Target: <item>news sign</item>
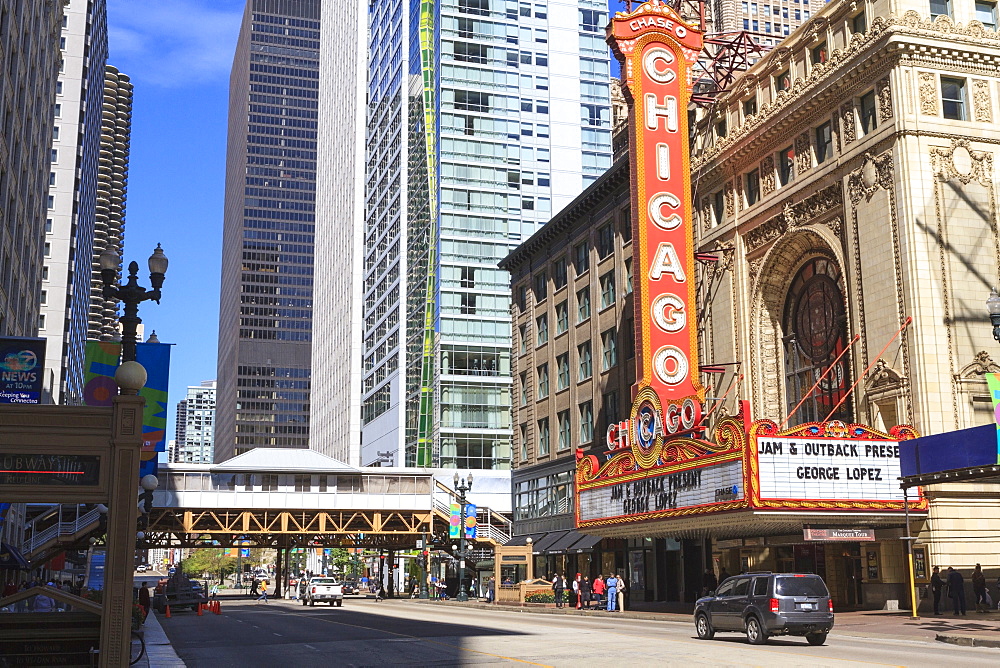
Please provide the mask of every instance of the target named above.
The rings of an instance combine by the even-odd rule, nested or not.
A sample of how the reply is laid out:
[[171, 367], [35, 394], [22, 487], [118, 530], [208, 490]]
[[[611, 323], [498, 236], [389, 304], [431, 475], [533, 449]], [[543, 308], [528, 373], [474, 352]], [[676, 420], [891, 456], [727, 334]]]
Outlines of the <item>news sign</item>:
[[40, 404], [44, 378], [44, 367], [46, 339], [38, 338], [4, 337], [0, 339], [0, 404]]

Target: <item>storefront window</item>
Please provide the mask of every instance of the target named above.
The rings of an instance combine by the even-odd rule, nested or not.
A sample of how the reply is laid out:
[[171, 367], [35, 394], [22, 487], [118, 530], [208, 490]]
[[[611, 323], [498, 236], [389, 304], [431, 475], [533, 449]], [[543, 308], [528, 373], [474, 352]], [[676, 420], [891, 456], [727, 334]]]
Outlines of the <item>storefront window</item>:
[[[787, 412], [791, 412], [800, 406], [787, 423], [792, 426], [806, 422], [834, 419], [853, 422], [853, 414], [850, 402], [842, 400], [850, 384], [849, 354], [837, 359], [847, 345], [846, 311], [843, 293], [840, 287], [841, 273], [835, 262], [826, 258], [818, 257], [809, 261], [800, 269], [793, 282], [786, 300], [784, 320], [785, 375]], [[836, 359], [836, 364], [813, 390], [817, 380], [833, 365]]]

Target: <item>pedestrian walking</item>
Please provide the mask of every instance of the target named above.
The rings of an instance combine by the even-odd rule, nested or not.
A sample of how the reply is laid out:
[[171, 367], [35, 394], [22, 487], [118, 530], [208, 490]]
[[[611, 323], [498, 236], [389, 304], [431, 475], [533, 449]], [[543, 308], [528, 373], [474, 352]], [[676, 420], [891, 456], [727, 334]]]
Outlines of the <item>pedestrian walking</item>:
[[563, 608], [563, 595], [565, 584], [562, 577], [558, 574], [553, 575], [553, 583], [552, 587], [554, 592], [555, 603], [557, 608]]
[[267, 594], [268, 582], [269, 581], [265, 580], [260, 583], [260, 596], [256, 600], [258, 602], [262, 601], [266, 604], [268, 603]]
[[978, 562], [972, 575], [972, 583], [977, 613], [988, 612], [990, 607], [987, 601], [987, 588], [986, 579], [981, 566]]
[[940, 574], [940, 568], [934, 565], [931, 580], [931, 587], [933, 599], [933, 603], [934, 615], [940, 615], [940, 604], [941, 596], [944, 585], [944, 581]]
[[573, 599], [575, 602], [575, 609], [582, 609], [581, 599], [582, 578], [580, 573], [577, 573], [575, 578], [572, 583]]
[[253, 578], [250, 589], [249, 594], [252, 596], [259, 594], [259, 583], [257, 578]]
[[949, 595], [953, 600], [954, 616], [962, 615], [966, 615], [966, 600], [964, 586], [964, 578], [959, 571], [955, 570], [953, 567], [949, 567], [947, 582], [949, 591]]
[[584, 603], [584, 608], [588, 610], [591, 608], [592, 596], [592, 584], [588, 576], [584, 576], [581, 585], [581, 597]]
[[487, 584], [487, 602], [492, 603], [495, 599], [495, 588], [496, 584], [495, 580], [495, 576], [491, 576]]
[[213, 601], [217, 600], [220, 588], [219, 583], [215, 582], [212, 586], [210, 590], [210, 599]]
[[598, 574], [594, 580], [592, 585], [594, 601], [596, 601], [598, 609], [600, 608], [603, 600], [603, 597], [606, 591], [606, 586], [601, 574]]
[[615, 574], [611, 574], [607, 579], [605, 583], [607, 588], [607, 611], [616, 611], [617, 593], [619, 582]]

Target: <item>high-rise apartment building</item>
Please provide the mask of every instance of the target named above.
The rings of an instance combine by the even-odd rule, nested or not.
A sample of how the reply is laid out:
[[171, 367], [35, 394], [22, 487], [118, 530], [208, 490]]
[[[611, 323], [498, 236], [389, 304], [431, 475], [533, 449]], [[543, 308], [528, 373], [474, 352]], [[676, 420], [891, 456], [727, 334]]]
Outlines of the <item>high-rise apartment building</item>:
[[46, 382], [55, 403], [75, 404], [82, 402], [85, 344], [88, 337], [88, 317], [91, 286], [91, 251], [94, 241], [94, 226], [98, 173], [98, 155], [101, 136], [104, 71], [108, 53], [106, 5], [103, 0], [72, 0], [65, 6], [60, 37], [62, 64], [56, 84], [47, 218], [45, 224], [45, 257], [40, 302], [39, 335], [47, 338]]
[[705, 5], [711, 21], [710, 32], [730, 32], [744, 30], [754, 33], [753, 38], [757, 43], [767, 47], [776, 45], [825, 6], [825, 0], [763, 0], [758, 2], [746, 0], [712, 0]]
[[118, 331], [117, 300], [109, 300], [104, 297], [98, 256], [109, 246], [113, 247], [121, 258], [124, 254], [124, 235], [131, 127], [133, 88], [129, 77], [112, 66], [106, 66], [103, 75], [103, 115], [101, 123], [99, 168], [93, 237], [91, 252], [91, 279], [89, 283], [89, 315], [88, 338], [94, 340], [111, 340]]
[[[460, 0], [439, 4], [373, 2], [368, 7], [368, 102], [365, 176], [366, 202], [362, 255], [361, 465], [388, 461], [397, 464], [505, 470], [510, 464], [510, 324], [508, 280], [496, 263], [611, 165], [609, 56], [603, 33], [609, 16], [606, 0]], [[317, 419], [335, 430], [351, 408], [316, 398]], [[317, 311], [320, 321], [345, 317], [337, 309]], [[341, 365], [350, 353], [344, 347], [343, 354], [322, 358]], [[311, 447], [323, 449], [321, 438]], [[327, 411], [343, 418], [326, 418]]]
[[0, 158], [0, 336], [35, 336], [38, 331], [44, 259], [46, 255], [45, 228], [48, 210], [47, 202], [52, 154], [53, 115], [60, 64], [60, 35], [64, 4], [59, 0], [48, 0], [28, 3], [17, 0], [0, 0]]
[[212, 463], [214, 455], [214, 432], [216, 408], [216, 381], [202, 381], [199, 386], [188, 386], [185, 399], [178, 402], [176, 420], [176, 437], [171, 450], [170, 459], [171, 463]]
[[306, 448], [309, 444], [310, 351], [312, 330], [313, 258], [320, 31], [320, 0], [247, 0], [231, 74], [219, 336], [216, 462], [257, 447]]

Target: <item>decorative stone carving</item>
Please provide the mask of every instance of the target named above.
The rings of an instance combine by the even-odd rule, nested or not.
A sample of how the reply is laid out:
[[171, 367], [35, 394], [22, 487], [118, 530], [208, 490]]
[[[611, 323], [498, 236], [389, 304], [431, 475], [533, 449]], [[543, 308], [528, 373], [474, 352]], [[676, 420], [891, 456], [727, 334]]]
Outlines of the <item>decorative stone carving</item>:
[[748, 272], [751, 284], [755, 283], [759, 274], [764, 258], [760, 257], [748, 261]]
[[840, 116], [842, 120], [842, 138], [845, 146], [853, 142], [857, 139], [854, 107], [853, 103], [849, 102], [840, 106]]
[[962, 368], [957, 376], [962, 379], [979, 379], [987, 373], [995, 373], [1000, 372], [1000, 365], [993, 361], [990, 355], [985, 351], [980, 351], [975, 356], [973, 362]]
[[918, 72], [918, 86], [920, 110], [920, 114], [937, 116], [938, 101], [937, 84], [935, 74], [930, 72]]
[[735, 199], [734, 182], [731, 180], [726, 182], [724, 187], [725, 195], [725, 212], [727, 217], [733, 217], [735, 214]]
[[843, 149], [840, 131], [839, 114], [835, 113], [832, 115], [831, 126], [832, 134], [836, 143], [836, 149], [839, 154]]
[[748, 251], [751, 252], [775, 240], [787, 231], [787, 224], [783, 214], [775, 216], [747, 232], [745, 239]]
[[811, 166], [810, 138], [808, 133], [802, 133], [795, 139], [795, 153], [796, 173], [800, 175], [806, 172]]
[[709, 198], [706, 197], [701, 200], [700, 215], [703, 229], [707, 232], [712, 228], [713, 217], [711, 211], [711, 203]]
[[992, 103], [989, 88], [989, 81], [976, 78], [973, 82], [973, 95], [972, 95], [974, 114], [974, 120], [978, 122], [992, 122]]
[[[793, 205], [790, 199], [784, 203], [783, 211], [747, 232], [745, 239], [748, 253], [772, 242], [788, 231], [810, 223], [819, 216], [833, 209], [840, 209], [843, 199], [839, 181]], [[825, 222], [836, 234], [840, 234], [842, 220], [839, 216]]]
[[840, 237], [842, 229], [843, 218], [839, 216], [835, 216], [835, 217], [828, 219], [825, 223], [831, 230], [836, 236]]
[[862, 167], [850, 173], [848, 183], [850, 201], [855, 205], [862, 199], [869, 201], [874, 194], [880, 189], [891, 190], [893, 183], [893, 162], [891, 150], [876, 156], [866, 152]]
[[988, 152], [971, 150], [969, 139], [953, 139], [950, 148], [931, 148], [931, 155], [935, 173], [939, 178], [945, 181], [956, 179], [964, 185], [976, 182], [988, 188], [992, 188], [992, 154]]
[[774, 156], [767, 156], [761, 162], [759, 167], [760, 171], [761, 189], [762, 195], [767, 196], [776, 189], [776, 181]]
[[885, 359], [879, 358], [865, 383], [866, 392], [870, 394], [875, 393], [881, 393], [898, 389], [903, 383], [903, 376], [891, 367]]
[[883, 122], [891, 118], [893, 114], [892, 107], [892, 100], [890, 82], [888, 78], [883, 78], [877, 82], [876, 86], [877, 94], [879, 122]]

